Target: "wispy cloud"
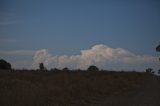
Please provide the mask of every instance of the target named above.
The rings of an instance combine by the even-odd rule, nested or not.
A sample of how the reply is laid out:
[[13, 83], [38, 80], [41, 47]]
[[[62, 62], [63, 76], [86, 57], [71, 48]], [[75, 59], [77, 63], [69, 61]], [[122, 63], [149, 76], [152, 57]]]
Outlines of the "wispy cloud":
[[1, 20], [0, 25], [7, 25], [16, 24], [20, 24], [22, 22], [20, 21], [2, 21]]
[[149, 55], [137, 55], [126, 50], [122, 48], [112, 48], [108, 46], [100, 44], [94, 46], [90, 49], [80, 51], [80, 55], [75, 55], [69, 56], [65, 55], [59, 56], [55, 56], [49, 53], [48, 50], [44, 49], [36, 51], [33, 58], [33, 62], [32, 67], [34, 68], [38, 68], [39, 63], [42, 62], [49, 68], [54, 68], [52, 67], [61, 68], [67, 67], [73, 69], [85, 69], [89, 67], [91, 65], [95, 65], [102, 69], [109, 69], [122, 70], [120, 69], [129, 70], [134, 70], [132, 69], [139, 70], [144, 70], [149, 67], [156, 68], [158, 68], [159, 64], [158, 61], [158, 57], [156, 57]]
[[34, 55], [35, 51], [31, 50], [15, 50], [13, 51], [0, 51], [0, 56], [30, 56]]
[[31, 61], [26, 60], [28, 61], [24, 60], [17, 60], [15, 61], [10, 61], [10, 62], [12, 66], [12, 68], [17, 69], [31, 69], [31, 67], [30, 67], [31, 65]]
[[6, 38], [0, 38], [0, 43], [14, 43], [18, 41], [16, 39]]
[[20, 24], [22, 23], [22, 20], [18, 19], [17, 18], [15, 14], [13, 13], [4, 12], [0, 11], [0, 24], [1, 26], [6, 25]]

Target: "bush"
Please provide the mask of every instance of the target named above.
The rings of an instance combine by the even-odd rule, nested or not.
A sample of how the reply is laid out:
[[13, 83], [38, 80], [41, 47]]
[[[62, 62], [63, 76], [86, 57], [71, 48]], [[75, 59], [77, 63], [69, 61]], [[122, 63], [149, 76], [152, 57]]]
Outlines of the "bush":
[[67, 72], [69, 72], [69, 69], [66, 67], [62, 69], [62, 71]]
[[94, 72], [95, 71], [99, 71], [98, 67], [91, 65], [93, 66], [91, 66], [86, 70], [89, 71]]
[[146, 71], [148, 73], [154, 74], [154, 72], [152, 68], [147, 68]]
[[52, 71], [56, 72], [60, 71], [60, 70], [56, 68], [53, 68], [49, 70]]

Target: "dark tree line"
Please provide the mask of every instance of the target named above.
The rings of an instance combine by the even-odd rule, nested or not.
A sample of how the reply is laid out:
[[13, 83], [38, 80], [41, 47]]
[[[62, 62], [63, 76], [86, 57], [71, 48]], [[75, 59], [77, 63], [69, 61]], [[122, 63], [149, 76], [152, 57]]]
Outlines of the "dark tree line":
[[[8, 62], [2, 59], [0, 59], [0, 69], [7, 70], [8, 70], [12, 69], [11, 64]], [[92, 65], [88, 67], [87, 71], [90, 72], [94, 72], [99, 71], [99, 68], [93, 65]], [[40, 63], [39, 66], [39, 70], [43, 71], [47, 71], [47, 70], [43, 63]], [[66, 67], [61, 70], [54, 68], [56, 69], [51, 69], [51, 71], [65, 71], [66, 72], [71, 71]], [[147, 68], [146, 71], [148, 73], [154, 74], [154, 72], [152, 68]], [[160, 74], [160, 70], [158, 70], [158, 74]], [[80, 69], [77, 71], [82, 71]]]
[[[0, 69], [12, 69], [11, 64], [5, 60], [1, 59], [0, 60]], [[89, 66], [90, 67], [86, 70], [89, 71], [94, 72], [95, 71], [99, 71], [98, 67], [97, 67], [93, 65]], [[40, 63], [39, 65], [39, 69], [43, 71], [46, 71], [47, 70], [43, 63]], [[70, 70], [66, 67], [61, 70], [63, 71], [68, 71]], [[58, 70], [58, 69], [57, 68], [57, 70]]]
[[[93, 72], [98, 71], [99, 71], [99, 68], [93, 65], [92, 65], [88, 67], [87, 71]], [[47, 70], [43, 63], [39, 63], [39, 69], [42, 70]], [[66, 67], [61, 70], [63, 71], [68, 71], [70, 70]], [[50, 69], [53, 70], [59, 70], [57, 69]]]

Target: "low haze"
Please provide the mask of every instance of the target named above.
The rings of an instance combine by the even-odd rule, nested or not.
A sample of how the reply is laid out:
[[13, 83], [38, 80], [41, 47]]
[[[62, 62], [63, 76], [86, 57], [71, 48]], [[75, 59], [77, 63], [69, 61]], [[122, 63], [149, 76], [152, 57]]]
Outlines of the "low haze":
[[127, 70], [138, 70], [143, 71], [147, 68], [152, 68], [156, 70], [159, 68], [158, 54], [155, 49], [160, 42], [160, 0], [0, 0], [0, 57], [6, 60], [12, 64], [13, 68], [38, 68], [38, 64], [42, 61], [47, 68], [62, 68], [67, 67], [73, 69], [79, 69], [77, 68], [85, 69], [91, 65], [97, 65], [100, 69]]

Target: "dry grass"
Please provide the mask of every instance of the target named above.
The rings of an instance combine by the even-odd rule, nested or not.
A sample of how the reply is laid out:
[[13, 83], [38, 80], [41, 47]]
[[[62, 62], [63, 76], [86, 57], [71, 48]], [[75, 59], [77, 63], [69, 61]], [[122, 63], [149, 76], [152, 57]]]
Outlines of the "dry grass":
[[121, 94], [121, 95], [130, 90], [139, 86], [144, 83], [148, 76], [148, 75], [144, 73], [128, 72], [41, 72], [29, 71], [31, 72], [24, 71], [20, 72], [20, 71], [16, 72], [0, 72], [0, 106], [61, 106], [82, 105], [93, 102], [94, 101], [99, 98], [104, 98], [107, 96], [112, 96]]

